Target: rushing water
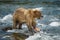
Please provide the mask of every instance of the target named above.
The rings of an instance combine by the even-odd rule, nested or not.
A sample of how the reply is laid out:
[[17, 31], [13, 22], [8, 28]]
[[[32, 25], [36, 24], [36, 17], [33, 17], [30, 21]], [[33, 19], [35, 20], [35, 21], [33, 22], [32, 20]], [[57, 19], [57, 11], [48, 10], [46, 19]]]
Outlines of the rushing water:
[[[12, 26], [13, 22], [12, 24], [12, 15], [16, 8], [22, 7], [29, 8], [40, 9], [40, 10], [42, 13], [44, 17], [40, 20], [36, 20], [37, 24], [37, 27], [41, 28], [41, 32], [37, 33], [33, 34], [35, 35], [30, 36], [24, 40], [60, 40], [60, 7], [58, 7], [55, 5], [48, 5], [50, 6], [46, 5], [40, 5], [42, 4], [29, 5], [30, 4], [22, 5], [18, 5], [14, 4], [16, 5], [12, 4], [0, 4], [0, 35], [0, 40], [13, 40], [12, 37], [9, 36], [12, 35], [8, 32], [2, 31], [1, 29], [6, 28], [4, 27]], [[26, 25], [24, 25], [26, 24], [22, 25], [24, 29], [26, 29]]]

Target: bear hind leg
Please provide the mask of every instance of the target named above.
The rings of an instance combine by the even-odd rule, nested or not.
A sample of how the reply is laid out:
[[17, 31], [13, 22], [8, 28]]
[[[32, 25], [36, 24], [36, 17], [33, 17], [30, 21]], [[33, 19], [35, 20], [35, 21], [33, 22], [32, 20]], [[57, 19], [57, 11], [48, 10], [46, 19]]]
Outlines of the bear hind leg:
[[19, 23], [19, 25], [18, 29], [22, 29], [22, 23]]
[[17, 24], [19, 24], [15, 21], [13, 21], [13, 29], [17, 29]]

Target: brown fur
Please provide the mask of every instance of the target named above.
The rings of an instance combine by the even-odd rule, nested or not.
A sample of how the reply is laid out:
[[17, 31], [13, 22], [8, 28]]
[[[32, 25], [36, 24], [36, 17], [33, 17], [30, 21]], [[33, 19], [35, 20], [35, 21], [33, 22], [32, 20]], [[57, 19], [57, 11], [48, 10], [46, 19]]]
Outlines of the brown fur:
[[21, 29], [21, 25], [24, 23], [26, 23], [26, 24], [28, 27], [29, 31], [31, 31], [36, 28], [36, 25], [35, 18], [40, 19], [41, 15], [42, 16], [40, 11], [31, 9], [19, 8], [14, 12], [13, 17], [13, 29], [16, 29], [18, 24], [20, 29]]

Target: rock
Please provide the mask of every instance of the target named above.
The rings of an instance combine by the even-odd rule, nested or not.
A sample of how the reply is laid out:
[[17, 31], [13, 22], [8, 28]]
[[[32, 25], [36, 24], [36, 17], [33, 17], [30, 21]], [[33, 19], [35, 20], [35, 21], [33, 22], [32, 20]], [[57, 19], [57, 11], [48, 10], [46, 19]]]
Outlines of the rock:
[[13, 33], [12, 36], [14, 39], [15, 40], [24, 40], [30, 36], [20, 33]]

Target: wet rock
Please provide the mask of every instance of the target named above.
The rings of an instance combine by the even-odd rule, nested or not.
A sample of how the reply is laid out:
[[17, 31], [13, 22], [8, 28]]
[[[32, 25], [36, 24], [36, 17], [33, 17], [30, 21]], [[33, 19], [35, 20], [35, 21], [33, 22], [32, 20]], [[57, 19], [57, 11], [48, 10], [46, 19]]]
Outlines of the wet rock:
[[24, 40], [30, 36], [20, 33], [13, 33], [13, 36], [11, 36], [15, 39], [13, 40]]
[[12, 30], [12, 27], [6, 27], [2, 29], [3, 31]]

